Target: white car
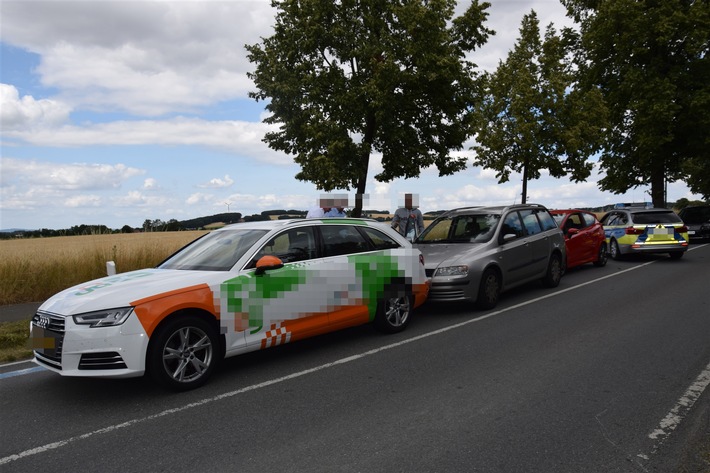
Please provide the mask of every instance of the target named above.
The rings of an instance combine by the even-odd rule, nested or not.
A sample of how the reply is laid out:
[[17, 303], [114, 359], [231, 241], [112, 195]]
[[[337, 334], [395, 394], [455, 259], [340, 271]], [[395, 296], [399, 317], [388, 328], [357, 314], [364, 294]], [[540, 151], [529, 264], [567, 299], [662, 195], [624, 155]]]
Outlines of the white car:
[[35, 363], [66, 376], [122, 378], [140, 376], [147, 372], [157, 381], [175, 390], [191, 389], [204, 384], [221, 358], [261, 349], [340, 329], [370, 322], [383, 332], [396, 332], [404, 329], [411, 319], [411, 311], [426, 300], [429, 289], [421, 253], [395, 231], [373, 220], [340, 218], [285, 220], [235, 224], [212, 232], [189, 244], [155, 268], [134, 271], [102, 278], [64, 290], [43, 303], [30, 324]]

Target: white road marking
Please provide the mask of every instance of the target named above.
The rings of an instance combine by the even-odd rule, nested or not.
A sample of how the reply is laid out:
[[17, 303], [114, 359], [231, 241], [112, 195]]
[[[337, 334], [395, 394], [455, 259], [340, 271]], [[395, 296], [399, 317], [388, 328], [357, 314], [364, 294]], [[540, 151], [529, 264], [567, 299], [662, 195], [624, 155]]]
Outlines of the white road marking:
[[[165, 410], [149, 416], [133, 419], [123, 423], [112, 425], [107, 427], [24, 451], [19, 453], [0, 458], [0, 466], [31, 456], [47, 452], [84, 439], [126, 428], [145, 422], [181, 412], [232, 397], [247, 392], [263, 388], [333, 367], [355, 361], [375, 354], [457, 329], [470, 324], [476, 323], [503, 313], [516, 309], [622, 274], [639, 269], [654, 263], [654, 260], [568, 288], [564, 289], [472, 319], [431, 332], [344, 358], [285, 376], [249, 386], [195, 402], [176, 408]], [[710, 378], [710, 364], [706, 369], [681, 399], [677, 405], [683, 405], [683, 399], [687, 397], [695, 402], [706, 388], [710, 381], [705, 382], [705, 377]], [[692, 405], [684, 410], [683, 416], [678, 416], [671, 410], [664, 420], [672, 418], [671, 424], [667, 425], [662, 421], [661, 425], [664, 429], [664, 438], [675, 429]], [[689, 391], [693, 394], [688, 397]], [[641, 453], [639, 457], [645, 458]]]
[[[680, 424], [706, 389], [710, 384], [710, 363], [705, 368], [687, 390], [677, 403], [661, 421], [658, 426], [648, 437], [653, 440], [659, 440], [653, 447], [652, 453], [656, 453], [659, 447]], [[643, 459], [646, 456], [640, 455]]]

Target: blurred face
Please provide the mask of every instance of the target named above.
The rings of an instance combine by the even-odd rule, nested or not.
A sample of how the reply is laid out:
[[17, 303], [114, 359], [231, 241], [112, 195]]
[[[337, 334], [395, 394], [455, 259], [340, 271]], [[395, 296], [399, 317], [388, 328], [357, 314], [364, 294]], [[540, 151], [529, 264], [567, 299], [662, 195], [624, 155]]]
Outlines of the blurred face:
[[412, 195], [410, 194], [405, 194], [405, 208], [410, 209], [412, 208]]

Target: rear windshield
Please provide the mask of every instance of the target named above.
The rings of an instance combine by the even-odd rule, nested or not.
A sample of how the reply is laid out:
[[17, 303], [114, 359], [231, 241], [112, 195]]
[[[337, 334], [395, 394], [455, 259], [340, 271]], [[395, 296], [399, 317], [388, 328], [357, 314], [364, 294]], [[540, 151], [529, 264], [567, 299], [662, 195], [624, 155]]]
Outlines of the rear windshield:
[[667, 212], [639, 212], [633, 214], [633, 224], [646, 224], [669, 223], [682, 223], [682, 221], [678, 215], [670, 210]]

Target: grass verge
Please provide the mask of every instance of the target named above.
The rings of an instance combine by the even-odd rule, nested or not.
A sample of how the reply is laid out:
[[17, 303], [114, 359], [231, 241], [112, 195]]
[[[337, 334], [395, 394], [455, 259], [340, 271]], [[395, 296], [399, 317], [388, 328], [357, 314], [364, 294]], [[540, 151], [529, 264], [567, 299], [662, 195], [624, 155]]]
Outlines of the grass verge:
[[28, 320], [9, 322], [0, 322], [0, 363], [4, 363], [29, 359], [32, 357], [32, 351], [29, 345], [29, 318]]

